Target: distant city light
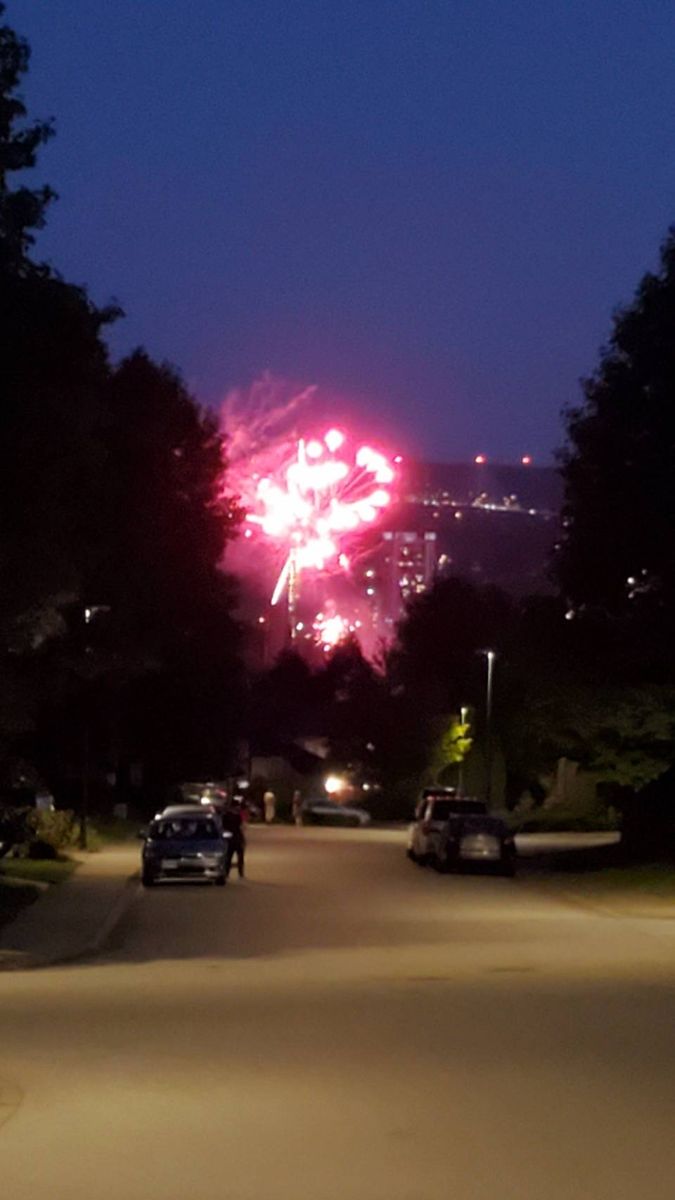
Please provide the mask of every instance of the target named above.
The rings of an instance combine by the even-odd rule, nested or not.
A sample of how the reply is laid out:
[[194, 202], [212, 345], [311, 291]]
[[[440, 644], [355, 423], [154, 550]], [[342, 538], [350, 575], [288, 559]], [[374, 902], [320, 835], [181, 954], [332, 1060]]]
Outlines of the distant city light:
[[474, 461], [475, 465], [481, 465], [486, 464], [487, 458], [485, 454], [480, 453], [475, 456]]
[[526, 454], [521, 457], [521, 464], [527, 466], [532, 464], [532, 455]]

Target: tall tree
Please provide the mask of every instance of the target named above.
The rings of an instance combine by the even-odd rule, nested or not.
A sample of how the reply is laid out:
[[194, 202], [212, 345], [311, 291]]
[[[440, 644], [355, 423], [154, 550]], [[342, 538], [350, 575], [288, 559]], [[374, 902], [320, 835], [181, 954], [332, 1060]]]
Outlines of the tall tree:
[[116, 313], [95, 308], [82, 289], [66, 284], [47, 267], [36, 265], [29, 256], [36, 232], [44, 225], [46, 209], [54, 194], [49, 187], [34, 188], [14, 181], [16, 174], [35, 167], [38, 150], [54, 134], [51, 121], [28, 122], [26, 108], [18, 90], [29, 63], [29, 46], [8, 25], [0, 25], [0, 474], [4, 507], [0, 527], [0, 570], [3, 580], [0, 599], [0, 636], [14, 638], [16, 622], [48, 606], [54, 597], [76, 593], [80, 583], [78, 563], [83, 557], [81, 542], [92, 507], [89, 491], [96, 474], [99, 449], [97, 430], [107, 372], [107, 352], [101, 337], [101, 328]]
[[[176, 374], [138, 352], [112, 372], [101, 330], [119, 311], [95, 307], [84, 291], [61, 280], [48, 266], [36, 264], [29, 254], [54, 192], [15, 184], [14, 174], [35, 166], [38, 151], [53, 133], [52, 122], [29, 122], [18, 89], [29, 62], [29, 46], [7, 26], [0, 27], [0, 473], [3, 506], [0, 524], [0, 723], [0, 743], [14, 740], [19, 696], [22, 700], [21, 730], [34, 726], [33, 751], [47, 752], [55, 771], [64, 766], [68, 746], [81, 746], [84, 714], [103, 756], [114, 742], [127, 757], [152, 761], [168, 773], [198, 766], [214, 771], [226, 759], [242, 700], [231, 586], [219, 567], [226, 541], [236, 524], [236, 512], [223, 494], [224, 446], [213, 419], [201, 412]], [[104, 623], [87, 624], [86, 613], [106, 610]]]
[[128, 659], [135, 655], [144, 678], [130, 682], [124, 705], [125, 745], [143, 747], [156, 775], [223, 771], [238, 732], [243, 699], [238, 629], [233, 618], [233, 587], [221, 568], [226, 545], [236, 528], [238, 513], [224, 492], [225, 447], [214, 416], [201, 410], [174, 369], [156, 364], [139, 350], [121, 363], [111, 376], [105, 435], [104, 498], [99, 516], [101, 537], [97, 553], [91, 557], [87, 591], [93, 603], [110, 607], [110, 622]]
[[644, 275], [632, 304], [617, 313], [610, 342], [602, 354], [598, 370], [584, 383], [585, 403], [567, 414], [569, 445], [562, 458], [565, 483], [564, 534], [558, 565], [560, 582], [573, 607], [604, 612], [628, 621], [636, 613], [643, 631], [635, 621], [632, 636], [647, 633], [647, 613], [661, 654], [669, 649], [672, 637], [661, 643], [663, 614], [670, 626], [675, 608], [675, 336], [675, 227], [662, 245], [659, 271]]
[[[55, 195], [50, 187], [30, 188], [23, 184], [11, 189], [10, 181], [14, 173], [35, 167], [38, 149], [54, 135], [53, 121], [26, 122], [27, 110], [18, 89], [29, 65], [30, 49], [26, 41], [4, 23], [0, 28], [0, 273], [9, 270], [23, 274], [33, 269], [27, 253], [34, 241], [34, 232], [44, 226], [46, 208]], [[4, 16], [6, 5], [0, 2], [0, 18]]]

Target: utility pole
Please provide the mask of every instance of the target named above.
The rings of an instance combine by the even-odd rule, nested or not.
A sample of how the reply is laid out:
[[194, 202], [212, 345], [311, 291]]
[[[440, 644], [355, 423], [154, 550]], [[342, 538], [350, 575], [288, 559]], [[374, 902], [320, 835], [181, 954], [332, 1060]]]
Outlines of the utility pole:
[[[464, 792], [464, 758], [462, 758], [459, 763], [458, 770], [458, 792], [459, 796], [463, 796]], [[469, 710], [467, 706], [460, 706], [460, 722], [463, 727], [468, 725], [468, 716]]]
[[489, 810], [491, 804], [492, 788], [493, 751], [492, 740], [492, 704], [494, 663], [497, 653], [493, 650], [489, 649], [484, 652], [486, 656], [487, 664], [486, 703], [486, 763], [487, 777], [485, 793], [486, 804]]

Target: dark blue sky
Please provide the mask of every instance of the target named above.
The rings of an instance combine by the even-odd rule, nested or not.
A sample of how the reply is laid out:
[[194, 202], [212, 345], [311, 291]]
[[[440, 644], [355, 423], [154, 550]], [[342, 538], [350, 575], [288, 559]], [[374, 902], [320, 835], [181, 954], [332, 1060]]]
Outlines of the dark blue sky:
[[658, 244], [675, 215], [675, 8], [661, 0], [190, 0], [9, 0], [7, 20], [33, 43], [33, 62], [25, 92], [33, 115], [55, 115], [59, 134], [42, 156], [40, 173], [61, 193], [39, 247], [67, 277], [87, 284], [97, 301], [118, 297], [128, 315], [110, 339], [116, 354], [138, 343], [178, 364], [201, 399], [215, 403], [232, 385], [245, 385], [263, 369], [346, 393], [427, 456], [455, 459], [480, 451], [509, 460], [529, 450], [542, 462], [561, 439], [560, 408], [578, 397], [578, 378], [593, 368], [614, 307], [630, 298], [642, 272], [656, 263]]

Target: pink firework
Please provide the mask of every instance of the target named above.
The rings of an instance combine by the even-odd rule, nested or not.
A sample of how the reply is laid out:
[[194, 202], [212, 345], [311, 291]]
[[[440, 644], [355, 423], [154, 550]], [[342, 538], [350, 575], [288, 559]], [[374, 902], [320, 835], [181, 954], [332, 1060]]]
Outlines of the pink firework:
[[364, 444], [351, 450], [346, 435], [338, 429], [329, 429], [322, 438], [299, 439], [294, 454], [273, 476], [267, 475], [257, 481], [247, 521], [286, 550], [285, 560], [273, 591], [271, 603], [276, 605], [287, 588], [290, 600], [302, 572], [344, 569], [348, 566], [346, 547], [350, 537], [376, 520], [391, 501], [389, 487], [395, 479], [395, 470], [386, 455]]

